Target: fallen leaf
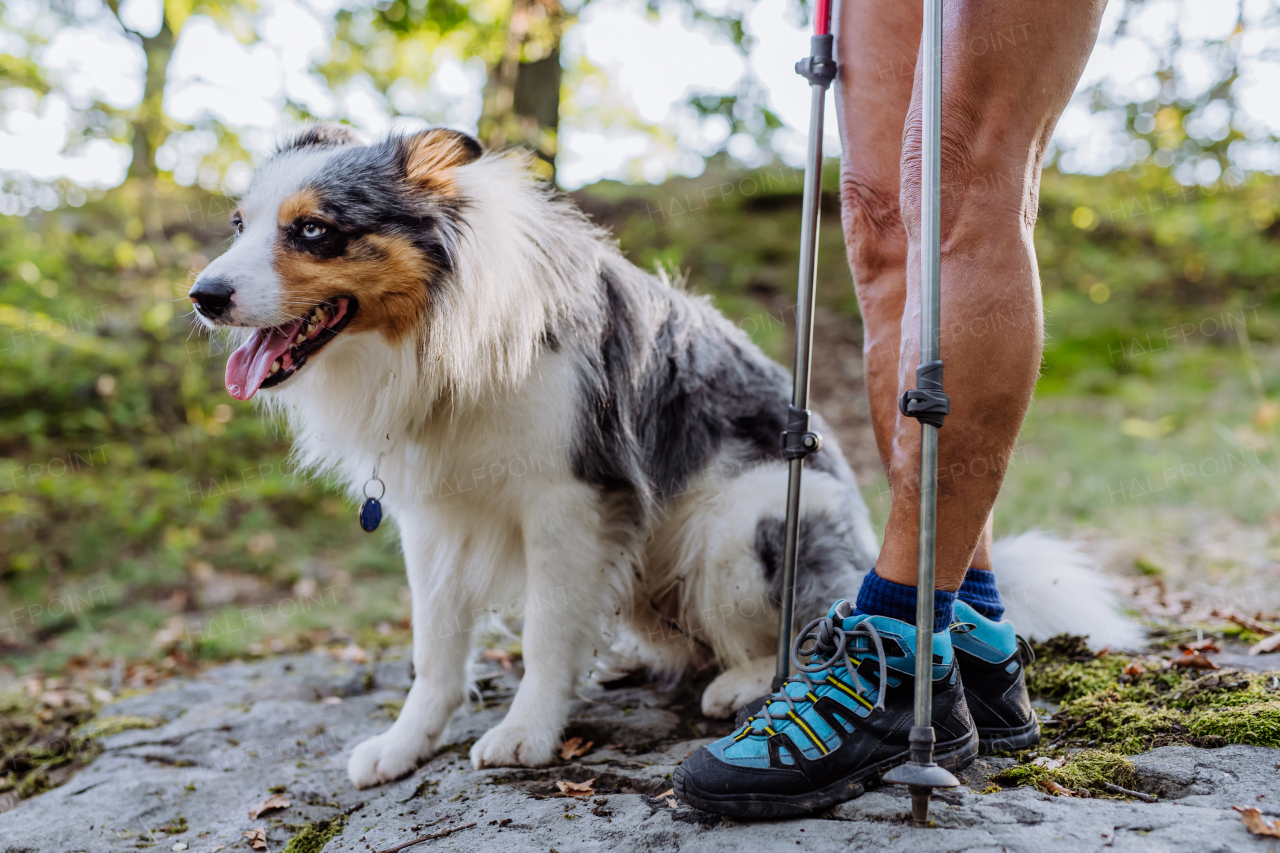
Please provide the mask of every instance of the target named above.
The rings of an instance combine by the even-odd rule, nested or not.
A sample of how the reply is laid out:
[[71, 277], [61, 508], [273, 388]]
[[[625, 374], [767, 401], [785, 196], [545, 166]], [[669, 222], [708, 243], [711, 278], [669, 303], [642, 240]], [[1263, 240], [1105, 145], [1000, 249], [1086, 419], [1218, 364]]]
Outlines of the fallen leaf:
[[1280, 632], [1265, 638], [1257, 643], [1248, 650], [1248, 654], [1255, 655], [1266, 653], [1273, 652], [1280, 648]]
[[1173, 661], [1173, 665], [1178, 667], [1211, 670], [1216, 670], [1221, 668], [1218, 664], [1208, 658], [1201, 652], [1185, 652], [1182, 657]]
[[661, 793], [657, 795], [657, 798], [666, 798], [674, 796], [674, 789], [672, 788], [666, 791]]
[[594, 745], [594, 741], [587, 741], [584, 745], [582, 737], [574, 737], [565, 742], [561, 747], [559, 752], [560, 756], [563, 760], [568, 760], [585, 755]]
[[1216, 653], [1221, 651], [1213, 638], [1206, 638], [1190, 643], [1181, 643], [1177, 647], [1185, 652], [1193, 652]]
[[179, 853], [188, 849], [188, 844], [181, 842], [175, 842], [170, 849], [176, 853]]
[[368, 657], [364, 650], [354, 643], [349, 643], [347, 646], [339, 650], [332, 651], [331, 654], [337, 659], [356, 664], [363, 664], [368, 661]]
[[1046, 783], [1046, 787], [1053, 795], [1072, 797], [1076, 796], [1076, 792], [1049, 779]]
[[1247, 629], [1255, 633], [1265, 636], [1270, 636], [1278, 633], [1273, 629], [1257, 620], [1235, 613], [1226, 614], [1226, 619]]
[[669, 808], [674, 809], [678, 809], [678, 804], [674, 797], [666, 797], [665, 801]]
[[1136, 676], [1143, 674], [1146, 670], [1145, 666], [1140, 660], [1134, 660], [1122, 670], [1125, 675]]
[[1055, 770], [1061, 768], [1065, 762], [1061, 759], [1057, 759], [1046, 756], [1042, 756], [1035, 759], [1031, 762], [1032, 765], [1043, 768], [1047, 770]]
[[1280, 838], [1280, 821], [1268, 821], [1264, 819], [1260, 810], [1252, 807], [1245, 808], [1237, 806], [1231, 807], [1241, 814], [1244, 823], [1249, 832], [1256, 835]]
[[221, 844], [216, 844], [211, 847], [210, 853], [217, 853], [221, 850], [226, 849], [227, 845]]
[[257, 850], [268, 851], [266, 840], [265, 827], [259, 827], [250, 831], [242, 831], [242, 836], [248, 840], [252, 849]]
[[291, 804], [289, 799], [280, 794], [274, 794], [256, 806], [249, 810], [248, 815], [250, 819], [255, 820], [262, 814], [271, 810], [287, 808]]
[[555, 783], [560, 792], [572, 797], [588, 797], [594, 794], [593, 784], [596, 778], [591, 779], [581, 783], [560, 780]]

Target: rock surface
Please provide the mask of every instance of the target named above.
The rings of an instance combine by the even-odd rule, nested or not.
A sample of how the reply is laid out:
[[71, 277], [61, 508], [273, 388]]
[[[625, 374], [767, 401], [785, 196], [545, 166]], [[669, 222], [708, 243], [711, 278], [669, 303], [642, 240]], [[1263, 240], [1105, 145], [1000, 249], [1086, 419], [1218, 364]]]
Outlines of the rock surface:
[[[269, 851], [280, 851], [303, 827], [346, 814], [345, 827], [325, 846], [325, 852], [383, 850], [424, 834], [475, 823], [455, 833], [410, 847], [410, 853], [439, 849], [526, 851], [686, 851], [803, 850], [948, 851], [1262, 851], [1280, 849], [1280, 840], [1250, 836], [1232, 805], [1255, 806], [1273, 818], [1280, 814], [1280, 750], [1236, 746], [1213, 750], [1169, 746], [1134, 758], [1146, 790], [1160, 795], [1159, 803], [1051, 797], [1026, 787], [982, 795], [987, 776], [1011, 759], [981, 760], [963, 775], [964, 787], [936, 796], [931, 829], [911, 828], [905, 790], [879, 789], [814, 819], [747, 824], [716, 818], [653, 796], [669, 790], [671, 772], [690, 752], [727, 727], [699, 717], [696, 693], [630, 685], [595, 691], [577, 706], [567, 735], [595, 743], [586, 755], [550, 768], [472, 770], [466, 753], [471, 742], [502, 718], [517, 681], [495, 665], [478, 668], [483, 698], [457, 712], [442, 753], [405, 780], [359, 792], [346, 780], [345, 761], [355, 744], [389, 725], [410, 684], [402, 650], [373, 665], [351, 665], [317, 654], [221, 666], [193, 680], [177, 680], [104, 709], [103, 716], [133, 715], [163, 720], [157, 728], [126, 731], [106, 738], [104, 754], [65, 785], [0, 814], [0, 853], [92, 853], [135, 850], [248, 851], [251, 843], [241, 834], [262, 826]], [[556, 781], [583, 782], [593, 779], [596, 795], [583, 799], [557, 795]], [[250, 820], [248, 811], [272, 795], [281, 789], [291, 805]]]

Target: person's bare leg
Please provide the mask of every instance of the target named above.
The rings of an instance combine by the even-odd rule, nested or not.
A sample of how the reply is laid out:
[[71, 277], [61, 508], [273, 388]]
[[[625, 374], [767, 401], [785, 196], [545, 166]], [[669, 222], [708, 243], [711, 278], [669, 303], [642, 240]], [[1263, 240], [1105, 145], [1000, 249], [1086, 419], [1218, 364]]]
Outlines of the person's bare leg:
[[871, 418], [881, 460], [888, 476], [892, 458], [893, 436], [898, 417], [897, 403], [900, 333], [906, 288], [907, 238], [899, 208], [902, 131], [910, 105], [922, 24], [921, 3], [878, 0], [843, 0], [837, 5], [835, 26], [839, 72], [835, 89], [838, 124], [842, 142], [841, 185], [841, 211], [849, 263], [853, 274], [864, 330], [864, 363]]
[[[838, 7], [835, 31], [839, 40], [840, 73], [836, 83], [836, 105], [843, 152], [841, 167], [842, 217], [849, 263], [854, 277], [864, 328], [864, 365], [873, 428], [886, 477], [891, 466], [894, 431], [898, 422], [900, 332], [906, 289], [908, 242], [899, 207], [902, 132], [911, 101], [922, 22], [920, 3], [873, 0], [845, 0]], [[992, 520], [990, 516], [970, 562], [975, 568], [991, 570]]]
[[[942, 355], [952, 411], [940, 433], [937, 556], [938, 589], [958, 589], [986, 526], [1038, 376], [1042, 346], [1043, 316], [1032, 234], [1036, 216], [1040, 168], [1048, 140], [1092, 49], [1105, 0], [1011, 3], [1006, 0], [954, 0], [944, 5], [942, 200]], [[876, 574], [900, 585], [915, 586], [918, 518], [919, 425], [914, 420], [896, 418], [889, 469], [893, 500]], [[896, 394], [914, 386], [919, 357], [920, 215], [920, 82], [917, 78], [903, 136], [900, 203], [909, 243]]]
[[969, 563], [972, 568], [982, 570], [993, 571], [992, 553], [993, 543], [993, 514], [989, 514], [972, 557]]

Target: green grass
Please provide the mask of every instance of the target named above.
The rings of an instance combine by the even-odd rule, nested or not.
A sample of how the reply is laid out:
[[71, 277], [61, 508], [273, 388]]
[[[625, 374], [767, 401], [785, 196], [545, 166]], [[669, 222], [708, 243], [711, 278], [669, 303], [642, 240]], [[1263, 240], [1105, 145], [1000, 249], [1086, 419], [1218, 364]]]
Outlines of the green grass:
[[[1105, 388], [1080, 388], [1079, 384], [1093, 381], [1089, 375], [1077, 374], [1075, 384], [1063, 382], [1037, 393], [1024, 427], [997, 509], [998, 526], [1007, 532], [1039, 525], [1066, 531], [1082, 523], [1120, 529], [1136, 525], [1153, 510], [1194, 504], [1252, 525], [1263, 521], [1280, 503], [1276, 490], [1274, 423], [1261, 425], [1254, 419], [1265, 402], [1251, 386], [1241, 352], [1236, 346], [1194, 343], [1169, 353], [1165, 364], [1149, 371], [1114, 374]], [[1269, 345], [1253, 347], [1262, 363], [1267, 388], [1280, 384], [1280, 349]], [[1043, 372], [1047, 380], [1058, 368], [1051, 350]]]

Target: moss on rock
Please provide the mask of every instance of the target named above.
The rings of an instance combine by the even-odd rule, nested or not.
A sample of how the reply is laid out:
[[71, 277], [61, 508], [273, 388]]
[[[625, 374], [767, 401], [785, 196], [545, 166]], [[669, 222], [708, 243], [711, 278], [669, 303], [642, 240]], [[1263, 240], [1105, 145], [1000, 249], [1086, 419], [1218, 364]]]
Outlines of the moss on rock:
[[1082, 638], [1063, 635], [1035, 646], [1036, 660], [1028, 666], [1028, 690], [1034, 697], [1063, 703], [1045, 723], [1047, 744], [1052, 748], [1094, 747], [1130, 755], [1170, 743], [1212, 747], [1233, 743], [1280, 747], [1280, 673], [1249, 673], [1228, 669], [1208, 672], [1181, 669], [1149, 659], [1138, 659], [1139, 667], [1129, 656], [1091, 653]]
[[1054, 770], [1028, 763], [1025, 752], [1021, 763], [992, 778], [1002, 785], [1031, 785], [1047, 790], [1050, 781], [1067, 788], [1106, 796], [1102, 781], [1129, 788], [1138, 780], [1125, 757], [1161, 746], [1179, 744], [1210, 748], [1234, 744], [1280, 747], [1280, 672], [1248, 673], [1227, 668], [1210, 672], [1180, 669], [1153, 659], [1091, 652], [1083, 638], [1063, 635], [1035, 646], [1036, 660], [1027, 667], [1028, 690], [1033, 697], [1061, 703], [1044, 722], [1045, 736], [1038, 755], [1065, 757], [1065, 765]]
[[327, 820], [318, 821], [308, 825], [292, 836], [284, 849], [283, 853], [320, 853], [329, 841], [342, 831], [346, 820], [346, 815], [339, 815]]
[[1220, 738], [1226, 743], [1241, 743], [1280, 748], [1280, 698], [1266, 702], [1217, 708], [1207, 708], [1198, 710], [1187, 723], [1187, 728], [1192, 735], [1201, 739]]
[[1061, 766], [1053, 769], [1031, 763], [1022, 763], [1006, 769], [992, 777], [992, 781], [1002, 785], [1015, 786], [1029, 785], [1053, 793], [1050, 781], [1075, 792], [1088, 791], [1092, 797], [1114, 797], [1118, 795], [1105, 789], [1106, 782], [1125, 788], [1133, 788], [1139, 781], [1136, 769], [1129, 759], [1116, 752], [1092, 749], [1079, 751], [1067, 757]]
[[137, 729], [148, 729], [155, 728], [163, 724], [163, 720], [156, 718], [131, 715], [102, 715], [94, 718], [79, 728], [77, 735], [89, 739], [108, 737], [126, 731]]

